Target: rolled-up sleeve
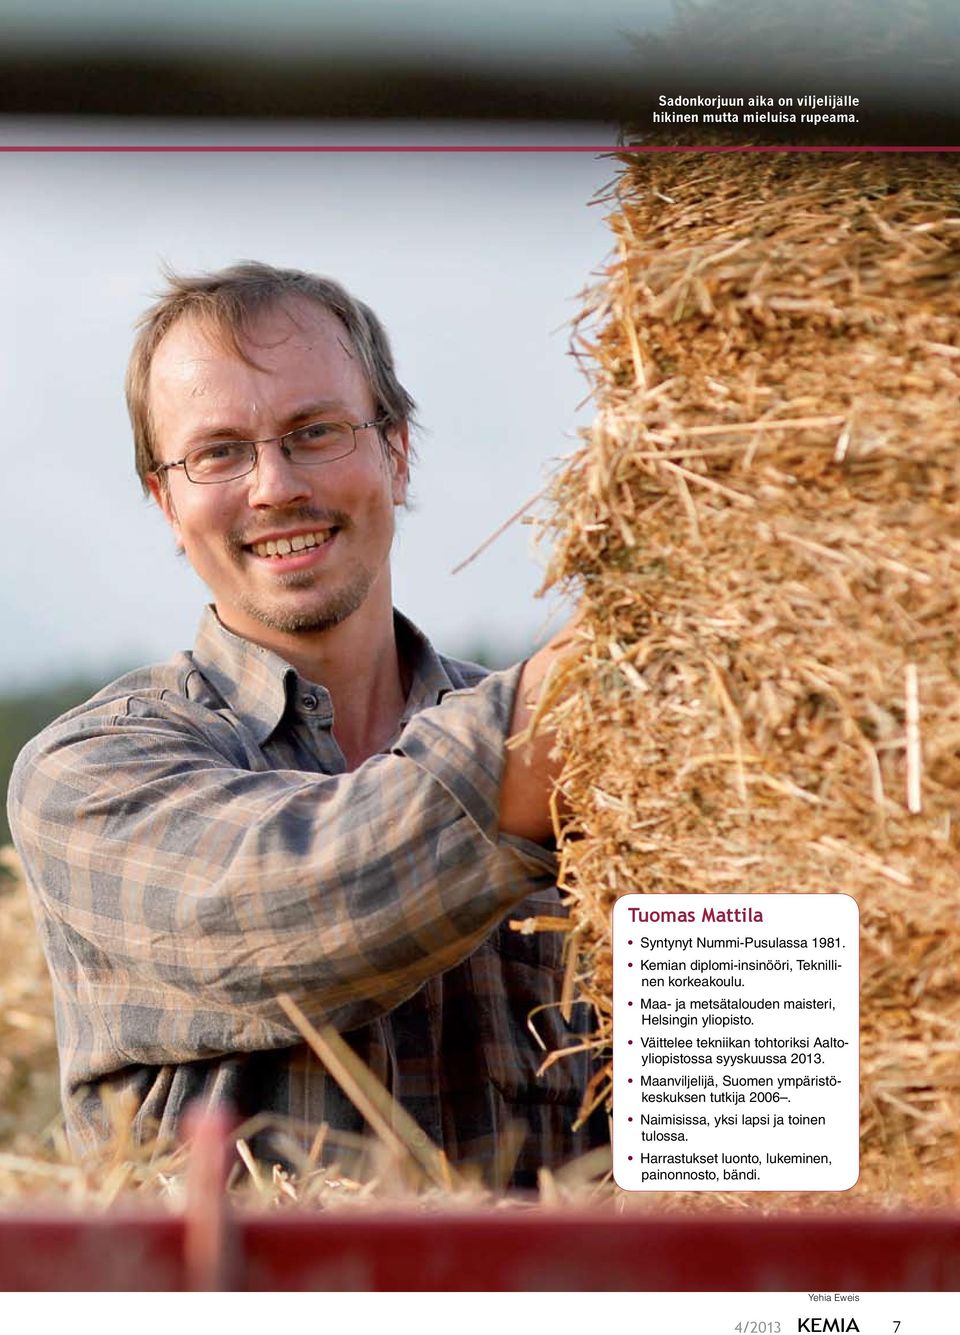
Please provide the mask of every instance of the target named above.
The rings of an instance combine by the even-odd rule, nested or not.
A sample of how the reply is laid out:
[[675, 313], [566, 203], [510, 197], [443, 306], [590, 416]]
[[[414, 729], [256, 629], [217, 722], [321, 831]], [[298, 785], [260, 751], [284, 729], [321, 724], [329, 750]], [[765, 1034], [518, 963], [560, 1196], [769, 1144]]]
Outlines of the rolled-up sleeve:
[[315, 1023], [331, 1022], [346, 1031], [369, 1022], [411, 996], [425, 980], [464, 960], [520, 898], [553, 882], [554, 860], [546, 850], [498, 835], [498, 801], [503, 751], [519, 669], [494, 674], [413, 717], [392, 752], [371, 758], [352, 773], [333, 775], [290, 769], [252, 768], [229, 723], [188, 700], [162, 691], [97, 703], [52, 726], [22, 752], [11, 779], [10, 821], [36, 903], [57, 992], [61, 1043], [71, 1050], [74, 1080], [94, 1078], [121, 1062], [163, 1064], [289, 1045], [299, 1040], [275, 998], [288, 992]]

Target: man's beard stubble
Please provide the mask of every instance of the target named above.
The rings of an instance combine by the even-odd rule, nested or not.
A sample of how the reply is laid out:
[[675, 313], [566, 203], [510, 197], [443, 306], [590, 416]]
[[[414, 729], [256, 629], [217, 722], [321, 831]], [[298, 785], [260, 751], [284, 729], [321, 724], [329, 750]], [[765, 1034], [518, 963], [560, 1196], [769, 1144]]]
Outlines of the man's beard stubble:
[[[320, 604], [298, 611], [266, 606], [244, 592], [237, 601], [241, 609], [264, 626], [283, 633], [306, 634], [326, 631], [342, 623], [364, 603], [373, 584], [374, 572], [359, 564], [344, 586], [330, 591]], [[314, 524], [318, 527], [335, 527], [338, 531], [333, 541], [351, 528], [351, 521], [343, 511], [303, 509], [283, 516], [285, 524], [309, 525]], [[317, 572], [306, 570], [280, 576], [278, 581], [285, 589], [312, 588], [319, 577]], [[228, 546], [238, 562], [242, 559], [246, 545], [258, 540], [257, 535], [231, 533], [227, 535]]]
[[[306, 634], [330, 630], [351, 616], [365, 602], [373, 581], [372, 572], [361, 567], [356, 578], [343, 588], [331, 591], [321, 604], [300, 611], [293, 609], [287, 611], [261, 604], [244, 593], [238, 601], [242, 610], [268, 628], [281, 632]], [[315, 578], [311, 572], [296, 572], [283, 579], [285, 587], [309, 587], [308, 576]]]

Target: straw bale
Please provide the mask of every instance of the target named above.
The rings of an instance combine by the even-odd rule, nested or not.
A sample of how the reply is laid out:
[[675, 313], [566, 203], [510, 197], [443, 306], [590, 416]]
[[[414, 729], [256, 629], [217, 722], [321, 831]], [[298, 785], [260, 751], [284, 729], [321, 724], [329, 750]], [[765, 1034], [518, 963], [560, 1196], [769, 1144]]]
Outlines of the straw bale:
[[561, 883], [571, 899], [582, 978], [598, 1013], [597, 1046], [606, 1051], [611, 1037], [611, 906], [620, 893], [827, 891], [851, 893], [861, 909], [862, 1177], [852, 1201], [942, 1203], [960, 1199], [960, 908], [956, 874], [960, 829], [960, 196], [956, 162], [947, 155], [671, 154], [625, 155], [611, 195], [614, 252], [598, 286], [589, 293], [575, 340], [590, 375], [597, 408], [595, 423], [555, 484], [546, 531], [554, 544], [547, 581], [576, 591], [583, 620], [549, 714], [562, 756]]

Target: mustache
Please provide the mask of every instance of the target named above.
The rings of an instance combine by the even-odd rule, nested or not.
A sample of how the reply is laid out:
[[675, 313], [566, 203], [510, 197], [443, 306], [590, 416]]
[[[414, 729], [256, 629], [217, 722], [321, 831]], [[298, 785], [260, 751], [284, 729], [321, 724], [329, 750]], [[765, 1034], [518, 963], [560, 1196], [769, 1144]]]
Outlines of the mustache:
[[232, 529], [226, 535], [226, 542], [231, 552], [240, 553], [246, 547], [261, 540], [262, 537], [281, 529], [287, 529], [295, 526], [344, 529], [350, 526], [351, 521], [345, 512], [331, 508], [299, 507], [294, 509], [285, 509], [263, 514], [257, 529]]

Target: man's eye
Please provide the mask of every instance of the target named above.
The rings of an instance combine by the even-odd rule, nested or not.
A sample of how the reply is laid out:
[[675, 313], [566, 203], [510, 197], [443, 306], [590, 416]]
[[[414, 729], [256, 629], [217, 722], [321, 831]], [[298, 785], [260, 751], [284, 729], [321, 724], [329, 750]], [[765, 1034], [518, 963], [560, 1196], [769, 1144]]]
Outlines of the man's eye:
[[296, 443], [314, 443], [333, 440], [345, 430], [341, 424], [332, 422], [318, 422], [307, 425], [292, 433], [290, 438]]
[[233, 459], [246, 452], [246, 446], [241, 442], [226, 441], [211, 443], [192, 452], [190, 456], [191, 463], [204, 465], [210, 463]]

